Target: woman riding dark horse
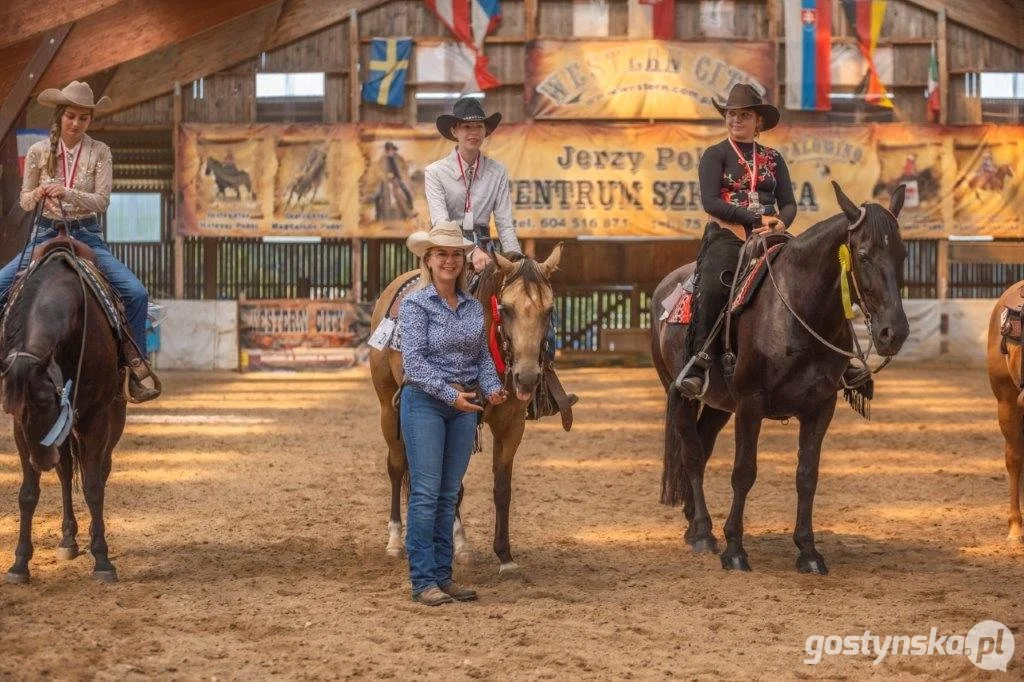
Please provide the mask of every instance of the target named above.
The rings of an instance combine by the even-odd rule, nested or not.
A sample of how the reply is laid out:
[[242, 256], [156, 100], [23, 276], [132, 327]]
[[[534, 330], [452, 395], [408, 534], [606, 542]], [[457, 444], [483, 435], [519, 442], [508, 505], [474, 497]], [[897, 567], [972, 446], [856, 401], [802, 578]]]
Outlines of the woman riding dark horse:
[[[910, 332], [900, 295], [905, 250], [896, 220], [904, 200], [904, 187], [896, 189], [888, 209], [874, 203], [857, 206], [833, 183], [842, 213], [821, 222], [794, 238], [766, 263], [767, 277], [742, 313], [733, 322], [729, 341], [736, 354], [730, 380], [729, 363], [709, 354], [709, 381], [699, 400], [684, 397], [675, 387], [688, 358], [684, 342], [686, 324], [666, 323], [654, 316], [652, 347], [655, 365], [668, 394], [662, 502], [673, 504], [682, 501], [688, 526], [684, 537], [695, 551], [718, 551], [702, 489], [704, 471], [718, 434], [733, 412], [736, 416], [736, 455], [732, 476], [733, 502], [725, 528], [727, 547], [721, 558], [724, 569], [751, 569], [742, 543], [745, 500], [756, 478], [758, 436], [763, 419], [800, 419], [797, 477], [798, 505], [794, 539], [800, 551], [796, 564], [799, 571], [827, 574], [826, 562], [816, 549], [811, 519], [822, 441], [830, 423], [849, 359], [867, 357], [849, 350], [855, 346], [850, 307], [855, 301], [864, 313], [876, 352], [883, 356], [895, 356]], [[653, 300], [660, 302], [695, 270], [690, 263], [667, 276], [655, 291]]]
[[112, 161], [110, 147], [86, 135], [94, 113], [112, 104], [107, 96], [96, 102], [91, 88], [87, 83], [74, 81], [62, 90], [51, 88], [39, 93], [39, 103], [55, 110], [49, 138], [32, 145], [27, 154], [20, 203], [23, 211], [38, 211], [31, 240], [22, 253], [0, 269], [0, 298], [6, 299], [20, 268], [28, 265], [35, 247], [55, 237], [59, 226], [66, 225], [71, 237], [91, 248], [99, 269], [123, 302], [130, 334], [123, 334], [121, 353], [128, 367], [125, 390], [127, 398], [133, 402], [144, 402], [160, 396], [160, 383], [146, 359], [146, 324], [149, 296], [145, 287], [127, 267], [113, 256], [102, 236], [99, 217], [108, 208], [112, 186]]
[[124, 429], [126, 403], [119, 386], [118, 345], [104, 309], [63, 254], [44, 260], [29, 276], [7, 312], [2, 329], [3, 406], [14, 418], [14, 436], [21, 459], [23, 480], [19, 494], [20, 528], [14, 563], [6, 575], [6, 582], [27, 583], [33, 550], [31, 535], [33, 515], [38, 501], [40, 473], [56, 466], [62, 487], [63, 512], [62, 537], [57, 550], [58, 558], [73, 559], [78, 555], [77, 528], [71, 497], [74, 474], [80, 472], [82, 489], [91, 514], [90, 551], [95, 561], [94, 578], [101, 582], [116, 581], [116, 570], [108, 558], [103, 512], [105, 485], [111, 469], [111, 454]]

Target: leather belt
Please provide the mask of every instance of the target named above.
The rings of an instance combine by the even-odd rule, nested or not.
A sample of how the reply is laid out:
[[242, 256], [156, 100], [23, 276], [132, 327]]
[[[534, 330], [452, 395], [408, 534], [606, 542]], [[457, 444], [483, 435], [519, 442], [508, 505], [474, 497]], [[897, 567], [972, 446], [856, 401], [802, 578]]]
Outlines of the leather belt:
[[78, 219], [54, 219], [43, 216], [41, 216], [38, 221], [39, 226], [49, 229], [55, 229], [59, 226], [64, 225], [70, 230], [80, 229], [84, 229], [88, 230], [99, 227], [98, 219], [94, 216]]

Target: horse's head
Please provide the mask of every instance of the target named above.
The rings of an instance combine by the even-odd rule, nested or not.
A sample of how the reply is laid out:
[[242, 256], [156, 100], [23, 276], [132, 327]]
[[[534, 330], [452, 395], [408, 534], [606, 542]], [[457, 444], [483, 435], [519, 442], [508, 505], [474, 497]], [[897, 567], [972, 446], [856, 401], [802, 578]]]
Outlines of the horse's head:
[[888, 209], [876, 203], [865, 203], [859, 208], [845, 194], [839, 185], [833, 181], [833, 186], [840, 206], [849, 222], [848, 241], [852, 256], [852, 272], [859, 304], [866, 316], [870, 318], [870, 329], [878, 354], [886, 356], [896, 355], [909, 334], [909, 324], [902, 305], [903, 267], [906, 251], [899, 232], [898, 216], [903, 205], [906, 185], [899, 185], [892, 194]]
[[504, 282], [500, 292], [503, 329], [511, 349], [513, 386], [519, 400], [529, 400], [541, 377], [542, 371], [541, 362], [542, 344], [547, 337], [554, 306], [554, 294], [549, 280], [550, 275], [557, 269], [563, 246], [559, 243], [544, 262], [539, 263], [527, 257], [513, 263], [499, 254], [495, 254], [496, 263], [503, 276]]
[[3, 409], [13, 416], [25, 437], [32, 466], [38, 471], [48, 470], [56, 464], [58, 457], [56, 446], [45, 446], [40, 443], [61, 416], [61, 373], [52, 355], [41, 358], [25, 352], [13, 352], [3, 362]]

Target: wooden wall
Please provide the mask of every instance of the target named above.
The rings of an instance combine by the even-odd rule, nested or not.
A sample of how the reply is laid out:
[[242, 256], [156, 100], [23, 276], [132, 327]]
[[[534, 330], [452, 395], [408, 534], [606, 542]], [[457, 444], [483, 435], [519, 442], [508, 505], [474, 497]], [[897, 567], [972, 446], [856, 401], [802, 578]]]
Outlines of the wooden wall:
[[[348, 21], [343, 21], [281, 48], [251, 58], [232, 68], [203, 77], [202, 97], [194, 96], [191, 84], [183, 84], [183, 119], [196, 122], [243, 122], [255, 120], [254, 74], [259, 71], [282, 72], [325, 71], [324, 123], [353, 121]], [[895, 103], [892, 121], [927, 122], [925, 92], [931, 45], [939, 38], [937, 15], [911, 0], [890, 0], [879, 44], [894, 49], [895, 81], [890, 87]], [[947, 24], [948, 87], [948, 124], [982, 123], [980, 101], [968, 91], [971, 75], [983, 70], [1024, 71], [1024, 51], [950, 20]], [[502, 111], [508, 123], [524, 120], [523, 88], [527, 32], [524, 0], [502, 0], [503, 20], [495, 36], [489, 38], [485, 49], [493, 71], [504, 85], [486, 94], [488, 108]], [[360, 61], [365, 67], [369, 59], [369, 38], [382, 35], [410, 35], [421, 41], [450, 40], [444, 28], [420, 0], [393, 0], [359, 15]], [[734, 30], [738, 39], [779, 41], [779, 98], [784, 97], [785, 50], [781, 22], [770, 21], [770, 8], [781, 6], [781, 0], [738, 0]], [[171, 122], [171, 98], [165, 95], [97, 122], [108, 127], [169, 126]], [[573, 0], [538, 0], [537, 36], [571, 39], [573, 28]], [[361, 103], [360, 121], [405, 124], [415, 122], [415, 64], [411, 65], [406, 108], [398, 110]], [[699, 0], [677, 0], [676, 33], [679, 40], [705, 40], [700, 27]], [[878, 117], [867, 113], [786, 112], [786, 120], [793, 123], [833, 121], [854, 123]], [[610, 37], [627, 36], [627, 5], [625, 0], [608, 0]], [[855, 39], [838, 0], [833, 0], [833, 34], [836, 42], [852, 43]], [[947, 3], [953, 12], [965, 12], [969, 5], [957, 0]], [[997, 0], [1011, 8], [1010, 0]], [[992, 22], [992, 10], [984, 18]]]

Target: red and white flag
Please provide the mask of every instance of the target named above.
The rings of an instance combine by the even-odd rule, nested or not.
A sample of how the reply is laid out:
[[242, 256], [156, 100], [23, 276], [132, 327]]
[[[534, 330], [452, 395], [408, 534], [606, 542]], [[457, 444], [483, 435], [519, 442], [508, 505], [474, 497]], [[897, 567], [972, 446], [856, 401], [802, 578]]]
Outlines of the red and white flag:
[[675, 0], [628, 0], [628, 37], [633, 38], [652, 38], [664, 40], [672, 40], [676, 38], [675, 23]]
[[488, 60], [483, 51], [484, 39], [496, 30], [501, 20], [500, 0], [426, 0], [427, 6], [454, 35], [457, 39], [472, 50], [474, 57], [474, 77], [476, 89], [481, 91], [498, 87], [502, 83], [488, 70]]

